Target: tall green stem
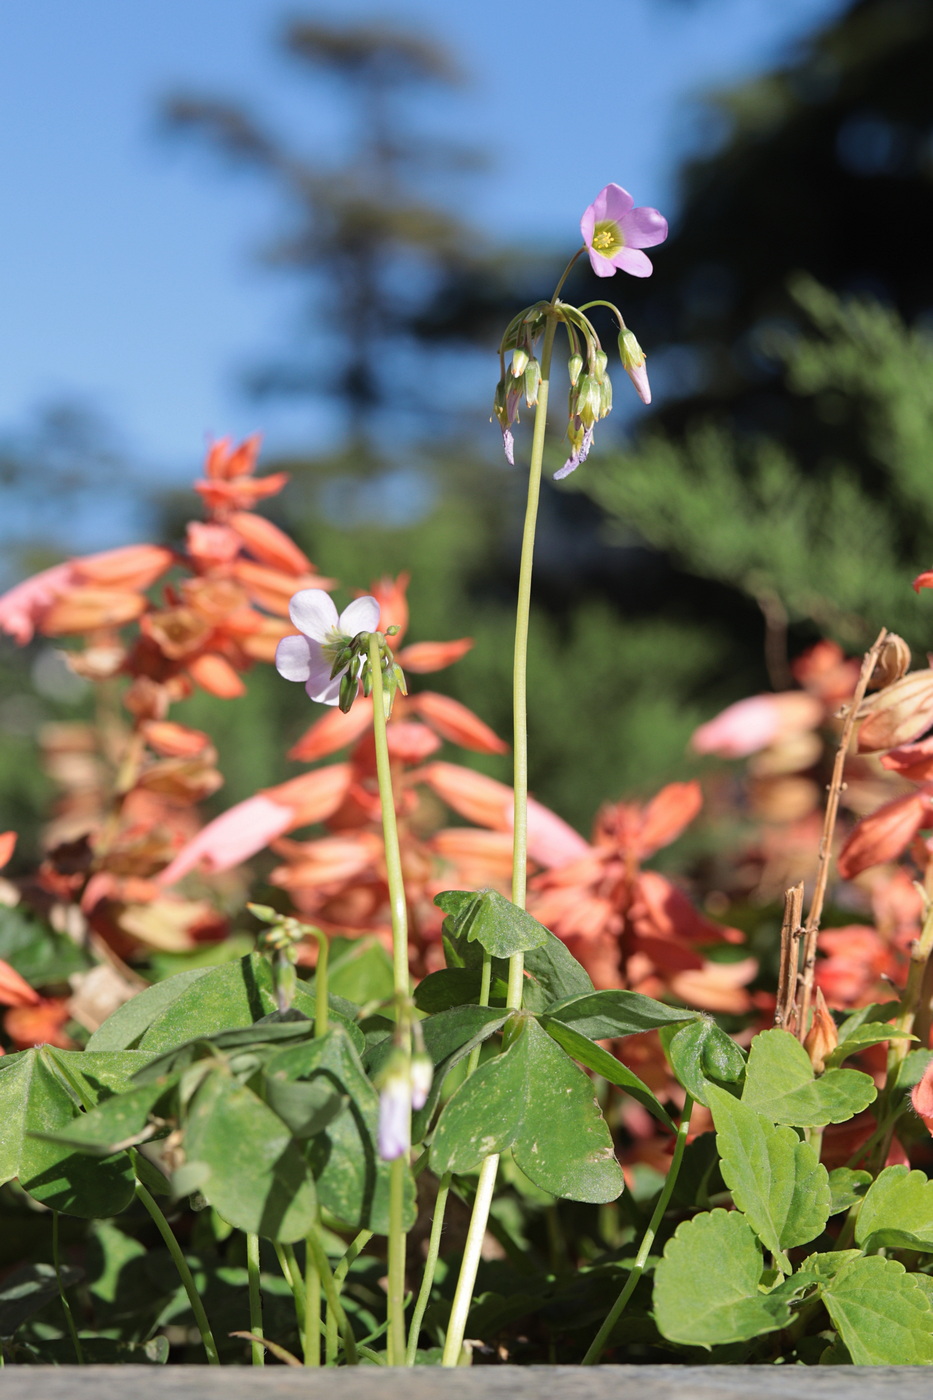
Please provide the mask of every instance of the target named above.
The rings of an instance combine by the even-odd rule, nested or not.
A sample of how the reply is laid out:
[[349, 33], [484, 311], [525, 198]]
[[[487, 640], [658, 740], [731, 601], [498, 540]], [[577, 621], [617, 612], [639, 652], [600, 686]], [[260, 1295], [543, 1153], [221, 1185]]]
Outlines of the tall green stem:
[[59, 1232], [59, 1224], [60, 1218], [58, 1210], [52, 1210], [52, 1236], [53, 1264], [56, 1276], [62, 1308], [65, 1316], [67, 1327], [74, 1349], [78, 1365], [84, 1364], [84, 1356], [70, 1303], [68, 1299], [64, 1283], [61, 1266]]
[[418, 1342], [422, 1323], [432, 1289], [440, 1247], [447, 1202], [451, 1180], [451, 1173], [447, 1172], [441, 1177], [435, 1203], [430, 1236], [421, 1287], [414, 1308], [409, 1331], [406, 1359], [408, 1365], [412, 1367], [415, 1363]]
[[[534, 548], [546, 433], [550, 369], [558, 318], [553, 312], [548, 316], [541, 353], [541, 371], [535, 416], [519, 576], [513, 661], [513, 775], [514, 799], [512, 901], [524, 909], [527, 895], [527, 852], [528, 744], [527, 721], [527, 658]], [[495, 1185], [499, 1159], [495, 1154], [483, 1162], [441, 1363], [446, 1367], [458, 1364]], [[515, 1010], [521, 1009], [524, 978], [524, 955], [518, 952], [509, 959], [507, 1006]], [[552, 307], [577, 255], [562, 276], [552, 299]]]
[[137, 1180], [135, 1189], [138, 1198], [150, 1215], [169, 1251], [189, 1300], [204, 1347], [209, 1365], [220, 1365], [220, 1360], [216, 1345], [203, 1304], [187, 1262], [166, 1218], [155, 1200], [142, 1183]]
[[[382, 670], [382, 637], [374, 632], [370, 638], [369, 655], [372, 684], [374, 734], [377, 776], [380, 797], [393, 943], [393, 974], [396, 1016], [401, 1019], [406, 1013], [410, 995], [408, 945], [408, 919], [388, 743]], [[406, 1238], [404, 1226], [404, 1190], [408, 1167], [407, 1155], [402, 1155], [391, 1161], [388, 1250], [388, 1320], [387, 1350], [389, 1365], [403, 1366], [406, 1361], [406, 1345], [404, 1312], [405, 1298]], [[405, 1035], [402, 1050], [410, 1056], [410, 1037]]]
[[[671, 1164], [656, 1206], [625, 1284], [593, 1342], [583, 1358], [582, 1364], [590, 1365], [598, 1363], [613, 1328], [624, 1310], [642, 1275], [676, 1183], [685, 1150], [693, 1104], [691, 1096], [687, 1094], [674, 1148]], [[702, 1287], [702, 1281], [698, 1281], [697, 1287]]]

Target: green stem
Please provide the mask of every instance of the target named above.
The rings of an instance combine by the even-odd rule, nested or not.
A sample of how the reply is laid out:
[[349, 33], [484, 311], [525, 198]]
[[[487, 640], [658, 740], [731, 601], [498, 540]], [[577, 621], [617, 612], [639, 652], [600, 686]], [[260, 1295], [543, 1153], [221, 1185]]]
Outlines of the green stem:
[[307, 1314], [304, 1282], [292, 1246], [273, 1242], [273, 1246], [281, 1271], [292, 1293], [295, 1305], [297, 1323], [303, 1340], [304, 1338], [304, 1327]]
[[318, 928], [305, 925], [306, 929], [318, 942], [318, 956], [315, 971], [315, 1017], [314, 1034], [316, 1038], [326, 1034], [329, 1024], [328, 987], [328, 968], [329, 942], [326, 934]]
[[[246, 1242], [250, 1325], [250, 1331], [254, 1337], [264, 1337], [260, 1278], [260, 1245], [259, 1236], [254, 1233], [246, 1233]], [[251, 1341], [252, 1366], [265, 1366], [265, 1347], [258, 1341]]]
[[[488, 1006], [491, 986], [492, 956], [483, 948], [482, 960], [481, 981], [477, 1005]], [[471, 1050], [467, 1064], [467, 1078], [474, 1073], [478, 1065], [482, 1050], [481, 1042]]]
[[358, 1365], [358, 1355], [353, 1331], [342, 1305], [336, 1283], [325, 1252], [313, 1230], [307, 1238], [306, 1244], [309, 1252], [313, 1254], [318, 1275], [323, 1287], [328, 1306], [336, 1318], [343, 1340], [347, 1365]]
[[443, 1229], [446, 1207], [451, 1181], [451, 1173], [447, 1172], [441, 1177], [435, 1203], [428, 1249], [420, 1291], [414, 1308], [409, 1332], [406, 1359], [407, 1366], [414, 1366], [421, 1327], [433, 1285]]
[[137, 1180], [135, 1189], [138, 1197], [152, 1219], [171, 1255], [192, 1309], [209, 1364], [219, 1366], [220, 1360], [216, 1345], [203, 1304], [187, 1262], [166, 1218], [155, 1200], [142, 1183]]
[[[372, 633], [369, 645], [370, 672], [372, 684], [374, 740], [383, 829], [385, 860], [391, 919], [393, 948], [393, 973], [396, 1015], [401, 1021], [410, 999], [408, 943], [408, 919], [388, 743], [382, 670], [382, 639], [380, 634]], [[407, 1154], [391, 1161], [388, 1250], [388, 1288], [387, 1305], [389, 1322], [387, 1348], [389, 1365], [404, 1365], [406, 1349], [404, 1307], [405, 1303], [406, 1235], [404, 1227], [404, 1190], [408, 1167]], [[410, 1036], [405, 1035], [402, 1050], [411, 1056]]]
[[[535, 415], [519, 574], [513, 666], [513, 786], [514, 792], [512, 902], [520, 908], [525, 908], [527, 891], [527, 808], [528, 788], [527, 659], [534, 547], [545, 443], [551, 360], [558, 319], [555, 311], [558, 294], [576, 259], [584, 249], [579, 249], [568, 264], [554, 292], [545, 330], [540, 361], [541, 371]], [[450, 1317], [442, 1364], [450, 1367], [458, 1364], [498, 1168], [498, 1154], [483, 1161], [471, 1221]], [[521, 1010], [524, 979], [524, 954], [516, 953], [509, 960], [507, 1006], [514, 1010]]]
[[62, 1275], [60, 1254], [59, 1231], [60, 1216], [57, 1210], [52, 1211], [52, 1240], [53, 1264], [56, 1276], [62, 1308], [65, 1316], [67, 1328], [74, 1348], [77, 1362], [80, 1366], [84, 1364], [84, 1356], [74, 1319], [70, 1303], [67, 1297]]
[[[687, 1094], [674, 1148], [671, 1164], [664, 1185], [626, 1282], [596, 1337], [584, 1357], [581, 1364], [588, 1365], [596, 1364], [599, 1360], [614, 1326], [623, 1312], [643, 1273], [677, 1179], [685, 1150], [693, 1104], [691, 1096]], [[702, 1280], [697, 1280], [697, 1287], [703, 1287]]]
[[303, 1359], [306, 1367], [320, 1367], [320, 1358], [321, 1277], [314, 1252], [310, 1245], [310, 1236], [306, 1243], [305, 1276], [304, 1337]]
[[479, 1265], [486, 1224], [493, 1197], [499, 1159], [499, 1155], [491, 1155], [485, 1159], [481, 1167], [475, 1200], [449, 1323], [441, 1364], [445, 1367], [456, 1367], [459, 1363], [474, 1284]]

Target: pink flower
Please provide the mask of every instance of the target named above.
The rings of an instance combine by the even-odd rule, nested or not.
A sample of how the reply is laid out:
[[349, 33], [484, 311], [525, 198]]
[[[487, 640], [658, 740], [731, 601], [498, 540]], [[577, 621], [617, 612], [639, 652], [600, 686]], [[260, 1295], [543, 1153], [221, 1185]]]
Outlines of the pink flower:
[[341, 679], [348, 666], [333, 674], [338, 655], [357, 634], [377, 630], [381, 609], [376, 598], [370, 595], [355, 599], [338, 617], [336, 606], [330, 596], [321, 589], [304, 589], [293, 595], [289, 607], [289, 616], [301, 635], [290, 635], [280, 641], [276, 650], [275, 668], [288, 680], [304, 682], [307, 694], [313, 700], [330, 705], [339, 704]]
[[257, 794], [231, 808], [208, 824], [183, 848], [159, 875], [158, 882], [163, 885], [172, 885], [200, 863], [213, 872], [226, 870], [246, 860], [288, 829], [295, 819], [292, 809], [261, 794]]
[[581, 221], [581, 230], [593, 270], [600, 277], [613, 276], [617, 270], [623, 270], [634, 276], [645, 277], [652, 274], [652, 263], [640, 249], [654, 246], [664, 241], [668, 233], [668, 223], [655, 208], [635, 207], [633, 197], [623, 188], [615, 184], [608, 184], [585, 211]]
[[377, 1138], [378, 1153], [382, 1160], [390, 1161], [406, 1155], [410, 1149], [411, 1135], [412, 1088], [409, 1076], [397, 1070], [391, 1070], [380, 1092]]
[[809, 730], [818, 725], [823, 715], [823, 707], [816, 698], [804, 692], [791, 692], [759, 695], [737, 702], [697, 729], [690, 740], [695, 752], [729, 758], [743, 758], [759, 751], [778, 741]]

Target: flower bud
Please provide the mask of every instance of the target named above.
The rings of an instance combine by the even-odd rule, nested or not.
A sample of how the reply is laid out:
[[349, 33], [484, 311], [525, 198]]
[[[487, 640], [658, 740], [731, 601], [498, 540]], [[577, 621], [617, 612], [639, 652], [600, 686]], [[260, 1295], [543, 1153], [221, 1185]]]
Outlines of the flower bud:
[[530, 358], [524, 373], [524, 390], [526, 402], [529, 406], [536, 404], [541, 377], [540, 366], [536, 358]]
[[574, 416], [580, 419], [584, 427], [590, 427], [600, 418], [601, 397], [599, 384], [593, 376], [588, 373], [581, 375], [575, 394]]
[[600, 404], [600, 411], [599, 416], [604, 417], [608, 415], [612, 407], [612, 387], [611, 382], [608, 376], [604, 376], [599, 382]]
[[578, 353], [571, 356], [568, 361], [568, 372], [571, 385], [575, 386], [582, 370], [583, 364], [583, 357]]
[[411, 1104], [413, 1110], [420, 1110], [426, 1103], [433, 1079], [434, 1069], [433, 1063], [429, 1055], [425, 1052], [416, 1052], [412, 1055], [410, 1078]]
[[838, 1030], [827, 1007], [821, 990], [817, 988], [812, 1025], [803, 1043], [816, 1075], [822, 1074], [825, 1068], [825, 1059], [839, 1043]]
[[513, 378], [518, 378], [523, 375], [530, 359], [529, 353], [526, 347], [522, 346], [514, 348], [510, 368], [510, 372]]
[[594, 359], [594, 374], [597, 380], [602, 380], [605, 374], [608, 362], [608, 355], [601, 350], [596, 352]]
[[397, 1063], [391, 1064], [385, 1078], [380, 1092], [377, 1143], [379, 1156], [383, 1160], [390, 1161], [406, 1155], [410, 1149], [411, 1129], [412, 1084], [401, 1056]]
[[623, 367], [630, 378], [639, 396], [646, 405], [651, 403], [651, 393], [645, 366], [645, 354], [633, 333], [625, 327], [620, 333], [618, 341], [620, 357]]

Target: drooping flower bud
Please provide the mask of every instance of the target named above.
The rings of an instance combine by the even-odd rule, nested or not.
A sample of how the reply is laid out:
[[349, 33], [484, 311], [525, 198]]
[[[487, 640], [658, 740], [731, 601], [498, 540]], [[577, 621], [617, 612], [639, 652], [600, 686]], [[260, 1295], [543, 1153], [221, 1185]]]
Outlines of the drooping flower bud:
[[630, 378], [641, 400], [647, 405], [651, 403], [651, 392], [645, 367], [646, 357], [635, 336], [629, 329], [623, 328], [619, 335], [619, 352], [623, 367]]
[[535, 358], [531, 358], [526, 366], [523, 383], [526, 402], [529, 407], [536, 404], [541, 377], [540, 364]]
[[812, 1025], [803, 1043], [816, 1075], [823, 1074], [826, 1058], [837, 1045], [839, 1040], [837, 1027], [827, 1007], [821, 990], [817, 988], [816, 993]]
[[426, 1102], [432, 1085], [434, 1070], [433, 1062], [428, 1054], [423, 1051], [417, 1051], [412, 1055], [410, 1076], [411, 1098], [411, 1105], [413, 1110], [420, 1110]]
[[572, 386], [576, 385], [583, 367], [583, 357], [578, 353], [570, 356], [568, 363], [568, 371], [570, 382]]
[[404, 1057], [400, 1054], [391, 1063], [385, 1075], [380, 1092], [377, 1143], [379, 1155], [382, 1160], [391, 1161], [408, 1153], [411, 1143], [412, 1083]]
[[530, 355], [528, 349], [524, 346], [518, 346], [513, 352], [510, 368], [510, 372], [513, 378], [518, 379], [523, 375], [530, 359]]

